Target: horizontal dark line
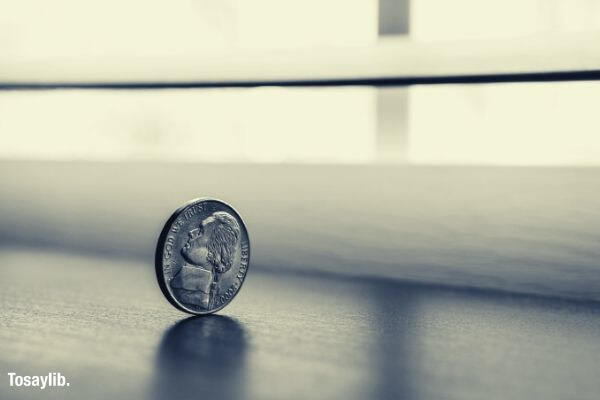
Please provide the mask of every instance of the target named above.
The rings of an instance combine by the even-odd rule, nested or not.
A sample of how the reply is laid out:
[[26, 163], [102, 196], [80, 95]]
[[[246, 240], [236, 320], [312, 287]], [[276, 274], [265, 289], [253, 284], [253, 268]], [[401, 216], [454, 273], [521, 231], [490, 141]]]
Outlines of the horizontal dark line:
[[131, 90], [164, 89], [224, 88], [248, 88], [266, 86], [291, 87], [328, 87], [351, 86], [400, 86], [438, 84], [473, 84], [523, 82], [577, 81], [590, 80], [600, 80], [600, 70], [592, 70], [588, 71], [571, 71], [493, 74], [439, 76], [389, 77], [365, 78], [354, 78], [298, 80], [216, 81], [215, 82], [199, 81], [175, 82], [22, 82], [9, 83], [0, 81], [0, 90], [45, 90], [68, 89], [102, 89]]

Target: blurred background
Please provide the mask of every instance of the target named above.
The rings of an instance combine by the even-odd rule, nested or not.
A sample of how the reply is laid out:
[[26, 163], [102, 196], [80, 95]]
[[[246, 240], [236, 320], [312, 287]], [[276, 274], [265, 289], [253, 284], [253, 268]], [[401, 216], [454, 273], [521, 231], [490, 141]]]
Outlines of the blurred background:
[[[255, 261], [259, 268], [309, 270], [488, 287], [600, 299], [596, 262], [599, 220], [595, 168], [600, 162], [600, 125], [596, 106], [600, 101], [600, 84], [596, 81], [384, 86], [119, 89], [20, 89], [4, 85], [0, 93], [0, 159], [2, 239], [6, 246], [43, 246], [150, 260], [155, 238], [164, 219], [180, 204], [194, 197], [211, 196], [227, 200], [247, 217], [255, 246]], [[1, 82], [14, 84], [22, 70], [31, 82], [53, 82], [56, 76], [105, 83], [116, 77], [106, 66], [122, 65], [117, 81], [139, 82], [135, 69], [142, 66], [151, 78], [155, 59], [157, 77], [170, 81], [185, 78], [190, 69], [228, 57], [222, 69], [244, 72], [247, 60], [261, 61], [265, 54], [287, 59], [315, 76], [336, 76], [342, 67], [309, 55], [345, 51], [350, 55], [385, 46], [400, 50], [394, 62], [411, 64], [412, 54], [435, 48], [467, 49], [448, 60], [458, 67], [473, 42], [484, 55], [503, 54], [496, 68], [527, 57], [527, 52], [503, 53], [504, 45], [541, 39], [547, 56], [534, 61], [534, 71], [559, 58], [567, 38], [594, 38], [600, 27], [600, 6], [595, 0], [512, 0], [503, 2], [408, 0], [302, 2], [254, 1], [105, 2], [93, 4], [64, 0], [51, 3], [28, 1], [0, 3]], [[478, 67], [464, 62], [466, 72]], [[545, 287], [532, 284], [543, 278]], [[577, 66], [578, 56], [568, 61]]]
[[[403, 88], [344, 87], [340, 88], [280, 88], [130, 91], [124, 90], [0, 91], [1, 158], [15, 160], [147, 160], [199, 162], [298, 163], [354, 164], [381, 163], [500, 165], [595, 165], [600, 159], [599, 123], [594, 110], [600, 99], [600, 88], [597, 82], [562, 82], [473, 85], [414, 86]], [[121, 2], [109, 1], [93, 5], [63, 0], [49, 4], [27, 1], [0, 3], [0, 42], [3, 60], [34, 60], [39, 64], [39, 78], [53, 74], [43, 65], [59, 59], [66, 65], [84, 60], [96, 60], [86, 66], [93, 77], [103, 79], [102, 65], [109, 60], [144, 61], [147, 57], [185, 59], [194, 66], [216, 54], [246, 54], [329, 48], [374, 46], [379, 42], [422, 43], [490, 40], [490, 53], [497, 38], [561, 37], [571, 34], [591, 34], [600, 28], [600, 7], [595, 0], [533, 0], [484, 3], [473, 0], [462, 0], [443, 5], [434, 0], [361, 1], [295, 2], [291, 4], [265, 0], [250, 3], [242, 1]], [[335, 66], [314, 65], [313, 69], [335, 73]], [[175, 80], [178, 66], [172, 65]], [[135, 82], [135, 76], [124, 77]]]

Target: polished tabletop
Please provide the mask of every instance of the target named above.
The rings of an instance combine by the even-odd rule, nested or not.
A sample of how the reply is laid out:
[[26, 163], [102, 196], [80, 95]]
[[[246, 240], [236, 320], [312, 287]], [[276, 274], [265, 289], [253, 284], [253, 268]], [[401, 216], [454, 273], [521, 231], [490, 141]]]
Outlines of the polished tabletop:
[[[416, 284], [386, 279], [339, 277], [334, 274], [251, 269], [241, 293], [217, 315], [193, 318], [174, 309], [163, 297], [155, 281], [152, 262], [47, 249], [3, 247], [0, 251], [0, 399], [183, 399], [214, 398], [301, 399], [338, 398], [359, 399], [376, 398], [597, 399], [600, 392], [600, 304], [489, 291]], [[58, 371], [68, 378], [69, 388], [9, 388], [7, 372], [36, 376]]]

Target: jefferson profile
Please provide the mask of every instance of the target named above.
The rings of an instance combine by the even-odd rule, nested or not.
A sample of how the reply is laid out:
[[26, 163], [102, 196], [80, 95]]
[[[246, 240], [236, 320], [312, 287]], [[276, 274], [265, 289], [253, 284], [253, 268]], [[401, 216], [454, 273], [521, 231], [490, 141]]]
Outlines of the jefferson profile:
[[179, 300], [185, 303], [199, 306], [205, 309], [210, 309], [217, 290], [217, 286], [220, 276], [231, 269], [234, 259], [236, 247], [240, 237], [240, 227], [235, 218], [226, 212], [218, 211], [202, 221], [199, 227], [188, 232], [188, 239], [181, 251], [185, 261], [179, 272], [170, 280], [170, 285]]

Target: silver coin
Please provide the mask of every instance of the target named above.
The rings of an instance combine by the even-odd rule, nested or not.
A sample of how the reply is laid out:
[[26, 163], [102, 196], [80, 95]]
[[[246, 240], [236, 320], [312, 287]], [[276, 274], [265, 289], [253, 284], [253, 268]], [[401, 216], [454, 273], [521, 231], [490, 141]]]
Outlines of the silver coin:
[[158, 239], [155, 257], [155, 268], [159, 285], [163, 293], [172, 305], [181, 310], [193, 314], [209, 314], [217, 311], [229, 304], [241, 288], [247, 274], [250, 261], [250, 244], [246, 227], [238, 213], [230, 205], [215, 199], [202, 198], [190, 201], [175, 211], [167, 221]]

